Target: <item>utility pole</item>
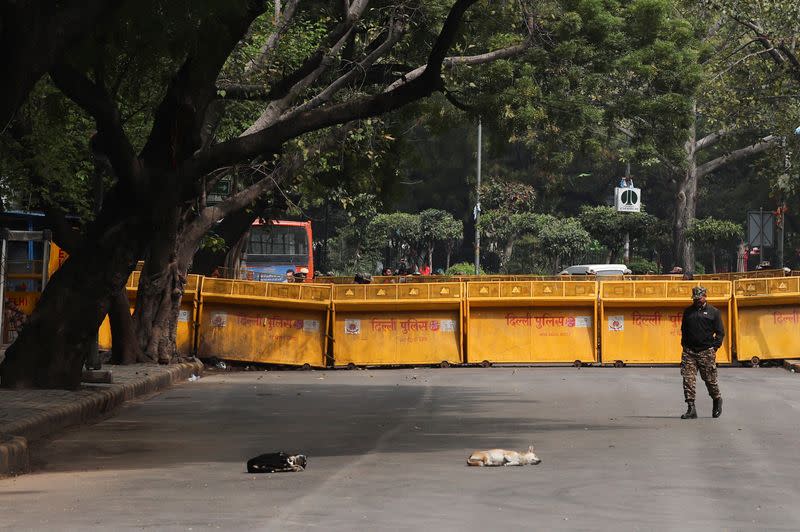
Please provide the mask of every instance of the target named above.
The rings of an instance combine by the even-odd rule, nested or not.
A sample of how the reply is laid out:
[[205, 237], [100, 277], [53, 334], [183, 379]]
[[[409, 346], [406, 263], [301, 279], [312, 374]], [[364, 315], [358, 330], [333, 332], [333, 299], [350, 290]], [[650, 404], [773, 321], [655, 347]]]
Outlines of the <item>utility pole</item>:
[[475, 228], [475, 254], [474, 259], [475, 271], [475, 275], [479, 275], [480, 269], [480, 234], [479, 223], [481, 208], [480, 198], [481, 176], [482, 154], [482, 126], [480, 117], [479, 116], [477, 135], [477, 172], [476, 195], [476, 205], [474, 210]]
[[[630, 260], [630, 238], [629, 233], [626, 229], [624, 244], [624, 261], [627, 266]], [[626, 163], [626, 171], [625, 176], [627, 182], [627, 178], [630, 178], [630, 174], [631, 170], [630, 160], [628, 159]]]
[[780, 199], [778, 207], [778, 214], [776, 217], [776, 226], [777, 247], [776, 251], [777, 257], [777, 267], [781, 269], [784, 268], [785, 259], [784, 256], [784, 228], [785, 220], [784, 215], [785, 203]]
[[766, 238], [766, 228], [764, 222], [763, 207], [760, 207], [759, 214], [759, 222], [761, 226], [761, 232], [762, 236], [761, 241], [759, 248], [759, 269], [763, 261], [763, 251], [764, 245]]

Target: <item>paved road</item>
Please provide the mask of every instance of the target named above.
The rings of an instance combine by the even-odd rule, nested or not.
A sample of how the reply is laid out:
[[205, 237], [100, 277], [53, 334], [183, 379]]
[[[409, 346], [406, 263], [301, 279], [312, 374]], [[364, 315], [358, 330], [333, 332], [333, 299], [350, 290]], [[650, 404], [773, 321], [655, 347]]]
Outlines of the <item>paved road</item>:
[[[687, 422], [676, 418], [683, 408], [678, 369], [547, 368], [451, 369], [230, 373], [207, 377], [123, 408], [118, 415], [95, 425], [71, 431], [36, 447], [39, 473], [0, 481], [0, 527], [9, 529], [302, 530], [453, 530], [592, 529], [597, 530], [800, 529], [800, 465], [796, 459], [800, 400], [800, 378], [781, 369], [721, 369], [725, 409], [722, 419], [710, 419], [710, 400], [704, 396], [698, 403], [701, 419]], [[521, 468], [468, 468], [464, 460], [471, 450], [494, 447], [523, 448], [534, 442], [543, 464]], [[249, 476], [243, 469], [246, 459], [261, 452], [280, 450], [304, 450], [310, 457], [307, 472]]]

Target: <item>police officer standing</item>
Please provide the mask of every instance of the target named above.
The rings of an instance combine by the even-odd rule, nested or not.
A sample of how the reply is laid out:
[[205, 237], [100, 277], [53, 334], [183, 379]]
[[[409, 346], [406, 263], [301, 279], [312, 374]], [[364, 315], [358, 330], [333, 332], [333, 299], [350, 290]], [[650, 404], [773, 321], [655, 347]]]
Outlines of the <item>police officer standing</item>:
[[722, 399], [717, 380], [716, 351], [721, 347], [725, 333], [719, 310], [706, 302], [706, 288], [699, 286], [692, 289], [693, 304], [684, 311], [681, 328], [682, 338], [682, 347], [681, 370], [685, 400], [688, 406], [686, 413], [681, 416], [682, 419], [694, 419], [698, 416], [695, 408], [696, 382], [696, 374], [698, 370], [713, 401], [712, 417], [717, 418], [722, 414]]

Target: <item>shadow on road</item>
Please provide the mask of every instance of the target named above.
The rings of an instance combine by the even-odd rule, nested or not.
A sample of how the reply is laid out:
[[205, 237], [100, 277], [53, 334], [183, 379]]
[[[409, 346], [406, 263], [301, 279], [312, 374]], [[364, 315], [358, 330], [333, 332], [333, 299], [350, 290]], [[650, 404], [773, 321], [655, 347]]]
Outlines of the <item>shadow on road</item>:
[[[197, 386], [185, 386], [123, 409], [117, 416], [92, 426], [70, 431], [52, 440], [36, 444], [34, 467], [51, 471], [61, 471], [159, 468], [178, 464], [233, 462], [242, 464], [256, 454], [280, 450], [302, 452], [313, 458], [363, 455], [367, 453], [418, 453], [494, 447], [525, 448], [542, 432], [613, 431], [640, 427], [619, 424], [585, 424], [573, 419], [543, 418], [536, 401], [522, 398], [516, 393], [455, 386], [332, 384], [315, 382], [298, 384], [239, 382], [235, 384], [208, 383]], [[504, 404], [502, 417], [496, 416], [498, 402]]]

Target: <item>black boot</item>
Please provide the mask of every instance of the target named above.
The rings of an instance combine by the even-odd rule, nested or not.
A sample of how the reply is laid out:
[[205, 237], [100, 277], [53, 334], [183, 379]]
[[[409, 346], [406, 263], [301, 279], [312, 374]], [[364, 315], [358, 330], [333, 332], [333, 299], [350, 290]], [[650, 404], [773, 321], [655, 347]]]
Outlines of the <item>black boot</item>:
[[722, 410], [722, 397], [713, 399], [712, 417], [717, 418], [721, 416]]
[[697, 417], [697, 413], [695, 407], [695, 403], [693, 402], [687, 402], [687, 412], [681, 416], [681, 419], [696, 419]]

